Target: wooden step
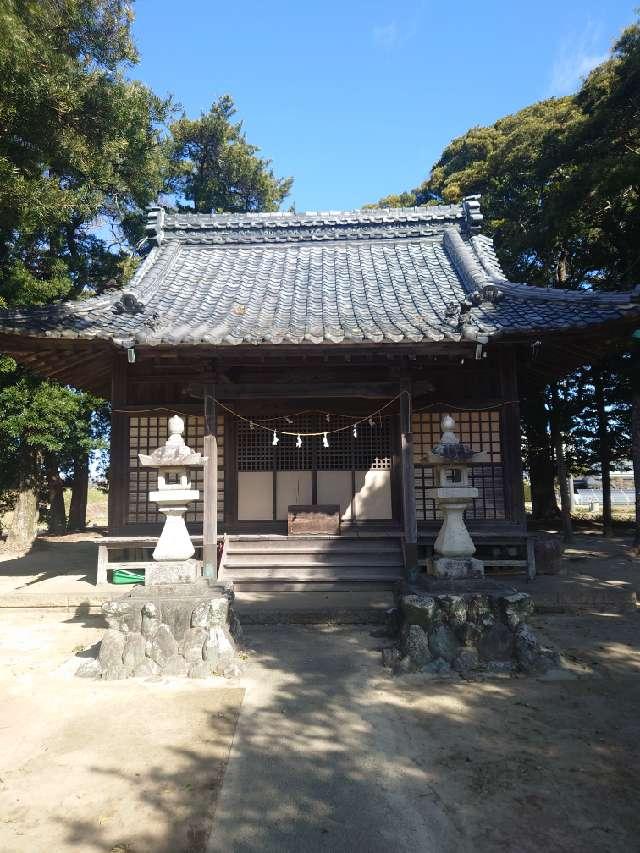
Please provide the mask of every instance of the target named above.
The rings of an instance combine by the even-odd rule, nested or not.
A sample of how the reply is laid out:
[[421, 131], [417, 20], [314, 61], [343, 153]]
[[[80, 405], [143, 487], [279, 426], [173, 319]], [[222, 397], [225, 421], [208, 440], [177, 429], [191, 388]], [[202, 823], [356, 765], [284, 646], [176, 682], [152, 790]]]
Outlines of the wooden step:
[[355, 567], [380, 566], [402, 566], [402, 554], [384, 554], [380, 555], [368, 554], [346, 554], [293, 553], [233, 553], [226, 552], [225, 567], [240, 566], [250, 566], [263, 567], [267, 565], [280, 565], [284, 566], [293, 565], [318, 566], [331, 565], [347, 565]]
[[[399, 579], [387, 580], [366, 580], [362, 581], [352, 580], [333, 580], [329, 581], [272, 579], [255, 578], [234, 581], [235, 591], [250, 592], [294, 592], [298, 591], [305, 592], [311, 591], [319, 593], [334, 592], [361, 591], [364, 587], [368, 591], [390, 591], [394, 589]], [[358, 621], [369, 622], [367, 618]]]
[[224, 559], [220, 574], [221, 579], [230, 580], [243, 589], [270, 589], [276, 586], [292, 589], [308, 587], [316, 589], [350, 584], [356, 587], [369, 584], [390, 589], [403, 575], [403, 558], [400, 539], [381, 534], [364, 538], [341, 536], [230, 536], [226, 539]]
[[347, 580], [351, 582], [392, 582], [398, 580], [402, 577], [401, 569], [394, 570], [386, 568], [375, 571], [342, 566], [317, 569], [301, 566], [280, 567], [276, 566], [270, 566], [256, 571], [254, 566], [245, 570], [237, 568], [229, 569], [225, 568], [221, 579], [246, 582], [275, 579], [298, 582], [304, 581], [311, 582], [321, 582]]
[[235, 554], [305, 554], [311, 551], [327, 553], [355, 554], [384, 553], [396, 554], [400, 552], [400, 543], [396, 540], [365, 540], [361, 542], [355, 539], [342, 540], [338, 539], [287, 539], [262, 542], [229, 539], [227, 543], [227, 552]]

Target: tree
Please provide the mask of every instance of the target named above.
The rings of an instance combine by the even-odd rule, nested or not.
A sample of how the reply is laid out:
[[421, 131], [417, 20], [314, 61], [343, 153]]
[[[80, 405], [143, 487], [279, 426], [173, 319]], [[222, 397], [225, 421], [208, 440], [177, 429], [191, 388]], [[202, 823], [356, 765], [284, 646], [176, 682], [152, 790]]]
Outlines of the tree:
[[66, 478], [66, 482], [71, 484], [71, 496], [67, 526], [68, 530], [85, 530], [87, 522], [86, 516], [89, 479], [89, 460], [92, 451], [106, 449], [108, 436], [110, 432], [110, 409], [104, 402], [87, 394], [83, 394], [77, 400], [77, 413], [72, 425], [72, 433], [65, 449], [68, 458], [61, 458], [61, 466]]
[[225, 94], [216, 101], [208, 112], [193, 120], [183, 116], [171, 125], [171, 139], [168, 146], [172, 165], [168, 188], [198, 212], [232, 212], [275, 211], [291, 190], [293, 178], [275, 178], [270, 161], [257, 156], [259, 149], [246, 141], [241, 122], [232, 122], [236, 110], [232, 98]]
[[[61, 298], [76, 298], [126, 280], [137, 263], [129, 247], [141, 235], [142, 210], [160, 191], [167, 168], [161, 128], [172, 112], [171, 102], [158, 98], [142, 84], [126, 79], [123, 71], [138, 59], [130, 34], [132, 11], [127, 0], [8, 0], [0, 7], [0, 127], [0, 307], [39, 305]], [[4, 359], [0, 393], [0, 419], [7, 444], [0, 460], [7, 467], [0, 479], [8, 483], [15, 471], [18, 491], [10, 542], [25, 544], [36, 532], [38, 495], [47, 482], [54, 502], [53, 526], [59, 527], [62, 521], [59, 476], [66, 440], [78, 439], [68, 421], [78, 405], [78, 395], [53, 383], [38, 383]], [[41, 413], [60, 429], [54, 434], [46, 429]], [[14, 407], [18, 400], [22, 414]]]
[[640, 557], [640, 327], [632, 334], [631, 351], [632, 419], [632, 453], [635, 487], [636, 519], [633, 546], [635, 555]]
[[392, 208], [411, 207], [417, 205], [417, 197], [415, 191], [406, 191], [399, 194], [392, 194], [382, 198], [378, 202], [370, 204], [363, 205], [363, 209]]

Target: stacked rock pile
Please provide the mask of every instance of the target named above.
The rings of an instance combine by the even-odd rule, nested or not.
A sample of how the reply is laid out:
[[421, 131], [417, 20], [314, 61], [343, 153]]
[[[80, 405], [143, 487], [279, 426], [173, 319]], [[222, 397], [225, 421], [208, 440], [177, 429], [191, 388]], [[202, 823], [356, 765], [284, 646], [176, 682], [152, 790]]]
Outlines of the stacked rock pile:
[[397, 674], [420, 671], [433, 674], [459, 673], [464, 676], [489, 672], [518, 672], [541, 674], [560, 665], [559, 652], [542, 645], [526, 622], [534, 608], [532, 598], [524, 592], [505, 592], [413, 593], [400, 596], [396, 615], [398, 628], [397, 643], [383, 650], [383, 663]]
[[[232, 605], [233, 591], [229, 589], [203, 597], [203, 590], [194, 596], [191, 585], [177, 585], [163, 590], [163, 596], [154, 595], [147, 586], [138, 588], [128, 597], [105, 603], [102, 608], [108, 627], [103, 636], [96, 660], [89, 660], [78, 669], [77, 675], [111, 680], [132, 677], [171, 675], [205, 678], [215, 675], [230, 677], [239, 674], [238, 645], [241, 641], [241, 628]], [[152, 587], [157, 592], [162, 587]]]

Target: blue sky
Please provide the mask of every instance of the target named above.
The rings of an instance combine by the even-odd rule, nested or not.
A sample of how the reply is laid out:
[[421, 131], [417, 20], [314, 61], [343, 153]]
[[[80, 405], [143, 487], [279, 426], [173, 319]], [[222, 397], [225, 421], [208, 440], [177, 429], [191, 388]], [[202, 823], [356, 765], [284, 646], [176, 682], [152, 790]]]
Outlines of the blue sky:
[[294, 202], [298, 210], [350, 209], [421, 183], [447, 143], [473, 125], [487, 124], [541, 98], [573, 92], [584, 74], [607, 55], [609, 47], [622, 28], [634, 21], [634, 0], [537, 0], [487, 0], [372, 2], [352, 0], [315, 2], [183, 0], [137, 0], [134, 36], [142, 58], [133, 74], [161, 94], [172, 93], [193, 118], [222, 93], [233, 95], [249, 141], [260, 146], [263, 156], [271, 158], [277, 175], [295, 177], [293, 190], [284, 207]]

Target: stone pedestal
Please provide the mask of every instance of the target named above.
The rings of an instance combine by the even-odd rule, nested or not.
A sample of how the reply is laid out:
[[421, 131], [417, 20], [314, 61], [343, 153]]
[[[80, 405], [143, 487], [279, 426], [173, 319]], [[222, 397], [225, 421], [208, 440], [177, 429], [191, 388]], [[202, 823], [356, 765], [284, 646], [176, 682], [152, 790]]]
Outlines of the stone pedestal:
[[437, 553], [447, 557], [464, 557], [474, 555], [475, 547], [464, 522], [464, 512], [472, 500], [478, 496], [478, 489], [471, 487], [440, 487], [429, 490], [429, 496], [435, 500], [438, 507], [443, 513], [443, 523], [433, 548]]
[[526, 622], [535, 609], [530, 595], [484, 580], [448, 580], [424, 579], [422, 583], [400, 592], [397, 599], [396, 624], [399, 629], [395, 643], [382, 651], [383, 664], [399, 675], [420, 672], [429, 677], [450, 677], [479, 678], [493, 674], [505, 675], [522, 673], [538, 675], [562, 665], [558, 652], [541, 644]]
[[179, 584], [195, 582], [199, 577], [199, 562], [196, 560], [187, 559], [179, 561], [162, 561], [151, 564], [145, 569], [145, 586], [160, 584]]
[[233, 608], [233, 587], [201, 579], [188, 583], [157, 583], [151, 586], [138, 586], [119, 598], [104, 604], [102, 608], [108, 627], [103, 636], [96, 660], [89, 660], [79, 668], [77, 675], [109, 680], [148, 676], [187, 676], [193, 678], [205, 678], [213, 675], [233, 677], [240, 673], [238, 649], [242, 637], [240, 624]]
[[189, 502], [197, 500], [199, 496], [199, 491], [187, 489], [170, 492], [153, 491], [149, 493], [149, 500], [158, 504], [158, 509], [166, 517], [161, 535], [152, 556], [155, 561], [168, 561], [187, 560], [193, 556], [195, 551], [185, 524], [184, 515], [187, 510]]
[[480, 578], [484, 577], [484, 564], [479, 560], [469, 557], [438, 557], [430, 560], [428, 566], [430, 574], [436, 577], [447, 579], [476, 578]]

